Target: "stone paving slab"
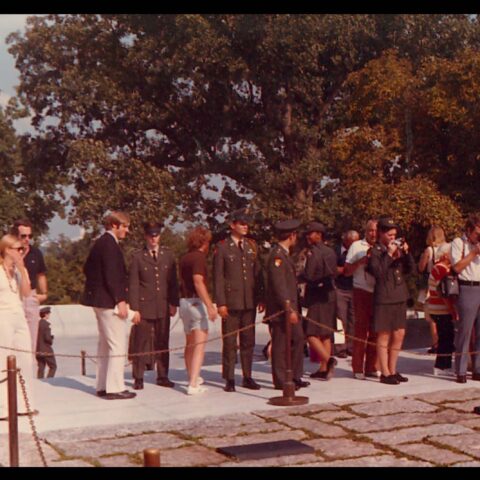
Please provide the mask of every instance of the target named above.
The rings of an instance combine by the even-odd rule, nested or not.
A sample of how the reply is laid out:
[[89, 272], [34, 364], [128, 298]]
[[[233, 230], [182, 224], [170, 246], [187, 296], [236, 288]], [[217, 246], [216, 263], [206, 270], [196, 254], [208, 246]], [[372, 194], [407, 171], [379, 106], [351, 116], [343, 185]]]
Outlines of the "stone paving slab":
[[365, 457], [356, 459], [341, 460], [330, 462], [304, 464], [300, 466], [305, 467], [355, 467], [359, 468], [364, 467], [425, 467], [432, 466], [432, 464], [424, 461], [415, 461], [403, 458], [398, 458], [391, 455], [380, 455], [378, 456]]
[[135, 459], [128, 455], [112, 455], [114, 456], [103, 457], [99, 457], [98, 461], [102, 467], [143, 467], [143, 459], [139, 462], [140, 458]]
[[199, 442], [212, 448], [250, 444], [276, 441], [292, 439], [293, 440], [304, 440], [307, 436], [302, 430], [290, 430], [288, 431], [263, 434], [244, 435], [231, 438], [232, 437], [217, 437], [200, 439]]
[[228, 457], [213, 450], [200, 445], [194, 445], [175, 449], [162, 450], [160, 453], [160, 462], [162, 467], [184, 467], [207, 466], [213, 466], [222, 464], [230, 459]]
[[474, 429], [480, 429], [480, 416], [476, 415], [477, 418], [467, 419], [463, 420], [463, 419], [458, 422], [460, 424], [466, 427], [468, 427]]
[[461, 454], [456, 453], [446, 449], [442, 449], [435, 446], [421, 443], [414, 443], [416, 444], [400, 445], [394, 448], [402, 453], [405, 453], [414, 457], [442, 466], [449, 465], [460, 462], [473, 461], [471, 457]]
[[466, 412], [472, 413], [474, 407], [480, 405], [480, 400], [468, 400], [470, 401], [459, 402], [455, 402], [445, 403], [444, 406], [450, 408], [456, 409], [461, 411]]
[[455, 435], [447, 435], [431, 436], [429, 439], [430, 441], [440, 445], [448, 447], [452, 447], [459, 451], [472, 456], [480, 459], [480, 432], [476, 432], [471, 434], [457, 436]]
[[[19, 465], [31, 467], [34, 466], [43, 466], [43, 464], [35, 442], [31, 434], [19, 433], [18, 439], [19, 449]], [[9, 440], [8, 435], [4, 434], [0, 436], [0, 464], [6, 466], [10, 466]], [[62, 457], [55, 449], [41, 441], [39, 441], [47, 463], [48, 464], [55, 460], [60, 460]]]
[[136, 452], [142, 452], [147, 448], [157, 448], [161, 449], [177, 447], [190, 444], [190, 442], [182, 439], [178, 436], [167, 433], [155, 433], [144, 435], [110, 439], [103, 439], [96, 441], [73, 441], [53, 444], [58, 448], [62, 450], [66, 456], [73, 457], [98, 457], [109, 454], [120, 453], [132, 454]]
[[416, 395], [412, 398], [430, 403], [437, 404], [448, 402], [453, 402], [469, 400], [473, 399], [477, 399], [480, 401], [480, 388], [466, 388], [459, 390], [442, 390], [434, 392], [424, 394]]
[[257, 422], [240, 425], [223, 426], [211, 427], [208, 423], [202, 426], [198, 426], [194, 428], [187, 428], [182, 430], [182, 434], [193, 438], [204, 437], [212, 437], [229, 436], [229, 437], [238, 435], [256, 433], [263, 433], [286, 430], [289, 428], [277, 422], [268, 422], [260, 418], [257, 418]]
[[287, 415], [277, 420], [293, 428], [306, 430], [317, 436], [330, 438], [333, 437], [339, 437], [346, 436], [347, 432], [340, 427], [332, 425], [309, 418], [291, 415]]
[[480, 467], [480, 462], [476, 462], [475, 461], [471, 462], [463, 462], [452, 465], [450, 466], [453, 467], [474, 467], [476, 468]]
[[372, 416], [387, 415], [398, 413], [419, 412], [434, 412], [438, 407], [432, 405], [421, 401], [409, 398], [400, 398], [396, 397], [394, 398], [390, 398], [379, 401], [357, 404], [351, 406], [352, 411], [356, 413]]
[[328, 411], [314, 414], [310, 417], [319, 421], [330, 422], [334, 422], [334, 421], [350, 419], [355, 418], [359, 418], [355, 414], [345, 411], [341, 410], [339, 411]]
[[319, 439], [307, 440], [302, 442], [313, 447], [315, 451], [330, 459], [336, 459], [360, 457], [382, 454], [384, 452], [368, 442], [354, 441], [349, 439], [339, 438], [334, 440], [324, 439]]
[[336, 422], [341, 426], [356, 432], [370, 432], [397, 429], [402, 427], [419, 426], [424, 426], [429, 424], [442, 423], [450, 423], [455, 424], [466, 420], [465, 415], [454, 410], [443, 410], [443, 411], [428, 413], [404, 413], [346, 420]]
[[378, 433], [368, 433], [362, 434], [375, 442], [387, 445], [396, 445], [404, 443], [417, 442], [422, 440], [428, 437], [440, 435], [461, 435], [461, 439], [466, 436], [461, 434], [474, 433], [471, 429], [460, 425], [444, 424], [437, 424], [421, 427], [405, 428], [393, 431]]
[[91, 467], [95, 466], [91, 463], [80, 459], [74, 459], [72, 460], [65, 460], [57, 462], [54, 462], [48, 463], [48, 467], [60, 467], [64, 468], [77, 467]]

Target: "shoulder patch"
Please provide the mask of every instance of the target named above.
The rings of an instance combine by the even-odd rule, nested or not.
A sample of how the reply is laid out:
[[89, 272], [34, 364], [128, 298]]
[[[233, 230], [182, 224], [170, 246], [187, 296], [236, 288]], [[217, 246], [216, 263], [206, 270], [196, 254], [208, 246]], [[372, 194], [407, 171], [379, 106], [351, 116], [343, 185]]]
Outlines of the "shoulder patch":
[[281, 266], [283, 262], [281, 258], [280, 257], [276, 257], [274, 260], [274, 264], [276, 267], [280, 267]]

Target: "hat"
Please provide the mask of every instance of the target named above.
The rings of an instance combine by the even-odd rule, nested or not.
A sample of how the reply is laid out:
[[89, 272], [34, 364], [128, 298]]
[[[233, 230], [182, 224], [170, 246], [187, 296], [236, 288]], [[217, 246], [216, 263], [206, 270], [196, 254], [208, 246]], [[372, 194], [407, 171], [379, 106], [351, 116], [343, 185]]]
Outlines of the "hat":
[[297, 219], [288, 219], [290, 220], [285, 220], [276, 222], [274, 226], [274, 229], [279, 233], [294, 232], [292, 231], [298, 230], [301, 225], [301, 221]]
[[231, 223], [235, 222], [239, 222], [246, 223], [248, 224], [252, 222], [252, 218], [247, 212], [249, 211], [246, 209], [240, 209], [235, 211], [230, 215], [229, 219]]
[[45, 315], [51, 313], [51, 308], [49, 307], [42, 307], [40, 310], [40, 315]]
[[306, 227], [305, 232], [307, 234], [313, 232], [319, 232], [323, 234], [327, 231], [325, 227], [322, 223], [313, 221], [309, 223], [308, 223]]
[[144, 232], [146, 235], [150, 235], [154, 236], [156, 235], [160, 235], [163, 224], [162, 224], [158, 222], [147, 222], [145, 223], [144, 224]]
[[398, 230], [400, 229], [399, 225], [390, 217], [383, 217], [379, 219], [377, 224], [377, 228], [384, 230], [394, 229], [394, 228]]

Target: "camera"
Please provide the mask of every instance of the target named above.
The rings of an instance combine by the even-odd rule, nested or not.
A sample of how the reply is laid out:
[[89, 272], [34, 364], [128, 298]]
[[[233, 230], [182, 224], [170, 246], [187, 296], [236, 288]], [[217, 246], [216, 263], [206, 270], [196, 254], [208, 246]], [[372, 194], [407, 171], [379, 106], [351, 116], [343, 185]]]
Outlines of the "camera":
[[403, 238], [398, 238], [394, 240], [394, 243], [399, 247], [397, 248], [402, 249], [405, 243], [405, 239]]

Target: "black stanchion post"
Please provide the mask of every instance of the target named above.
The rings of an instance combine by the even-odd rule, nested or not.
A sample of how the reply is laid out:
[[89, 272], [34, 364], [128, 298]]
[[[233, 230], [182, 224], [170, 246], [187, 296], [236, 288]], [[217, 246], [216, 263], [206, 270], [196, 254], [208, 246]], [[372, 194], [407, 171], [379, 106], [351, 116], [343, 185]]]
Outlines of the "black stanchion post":
[[293, 381], [293, 376], [291, 352], [292, 329], [290, 321], [290, 315], [292, 311], [289, 300], [287, 301], [285, 307], [285, 342], [286, 340], [285, 353], [286, 357], [285, 362], [286, 367], [285, 372], [285, 377], [283, 391], [283, 396], [271, 398], [268, 403], [279, 406], [290, 406], [307, 404], [309, 400], [308, 397], [302, 396], [295, 396], [295, 385]]
[[9, 438], [10, 467], [19, 467], [18, 421], [17, 396], [17, 378], [16, 357], [12, 355], [7, 357], [7, 376], [8, 398], [8, 416]]
[[144, 457], [144, 467], [160, 467], [160, 451], [157, 449], [152, 448], [148, 449], [144, 449], [143, 453]]
[[86, 351], [82, 350], [81, 351], [81, 372], [82, 376], [86, 376]]

